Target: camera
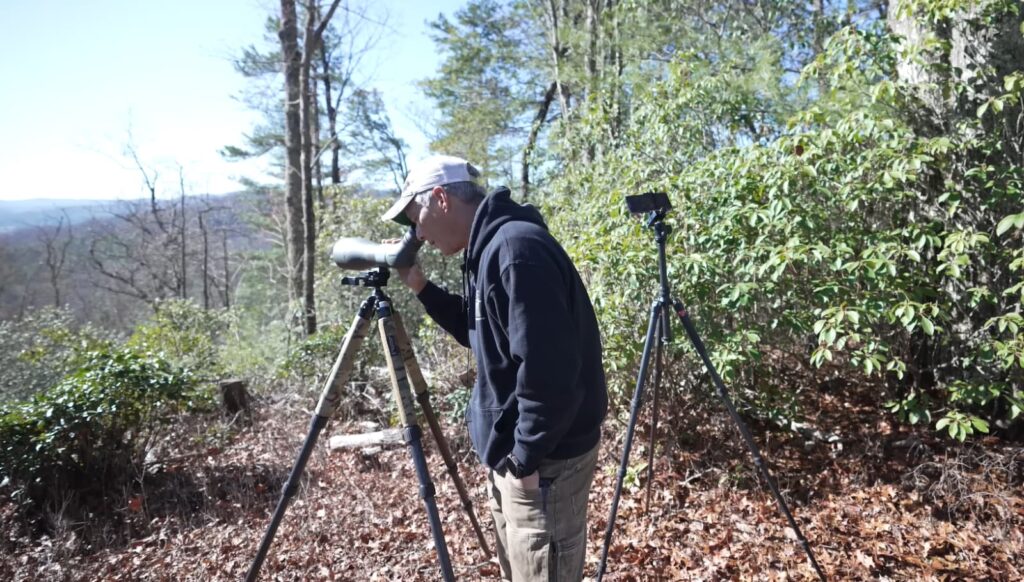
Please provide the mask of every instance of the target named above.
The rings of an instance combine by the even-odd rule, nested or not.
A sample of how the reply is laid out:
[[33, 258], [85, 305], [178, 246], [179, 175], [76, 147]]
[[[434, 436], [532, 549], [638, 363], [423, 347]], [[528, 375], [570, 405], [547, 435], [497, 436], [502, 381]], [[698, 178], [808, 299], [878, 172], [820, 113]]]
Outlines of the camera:
[[661, 192], [649, 192], [643, 194], [628, 196], [625, 198], [628, 210], [634, 214], [640, 214], [649, 212], [664, 213], [672, 208], [667, 193]]

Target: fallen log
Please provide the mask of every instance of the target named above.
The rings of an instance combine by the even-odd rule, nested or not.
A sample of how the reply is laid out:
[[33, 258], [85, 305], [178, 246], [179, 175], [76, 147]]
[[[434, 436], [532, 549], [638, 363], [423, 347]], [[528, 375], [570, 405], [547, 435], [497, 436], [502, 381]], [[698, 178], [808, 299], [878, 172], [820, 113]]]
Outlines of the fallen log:
[[404, 444], [401, 429], [394, 428], [377, 431], [357, 434], [338, 435], [333, 436], [329, 439], [328, 448], [331, 452], [343, 449], [364, 449], [381, 448], [389, 446], [396, 446]]

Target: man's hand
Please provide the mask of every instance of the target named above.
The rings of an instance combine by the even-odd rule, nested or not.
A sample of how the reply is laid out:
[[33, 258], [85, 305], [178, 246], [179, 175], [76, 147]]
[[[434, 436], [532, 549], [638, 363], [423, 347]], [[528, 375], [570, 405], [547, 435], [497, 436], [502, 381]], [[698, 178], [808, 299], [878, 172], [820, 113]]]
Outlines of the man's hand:
[[[421, 292], [426, 285], [428, 281], [421, 269], [418, 262], [409, 267], [396, 269], [399, 279], [417, 295]], [[394, 238], [381, 241], [384, 244], [392, 244], [400, 242], [401, 239]]]
[[428, 281], [421, 269], [418, 263], [414, 263], [411, 267], [396, 269], [399, 279], [417, 295], [424, 289]]
[[508, 478], [514, 485], [526, 490], [535, 490], [540, 488], [539, 473], [535, 471], [527, 476], [525, 476], [521, 479], [517, 479], [509, 475]]

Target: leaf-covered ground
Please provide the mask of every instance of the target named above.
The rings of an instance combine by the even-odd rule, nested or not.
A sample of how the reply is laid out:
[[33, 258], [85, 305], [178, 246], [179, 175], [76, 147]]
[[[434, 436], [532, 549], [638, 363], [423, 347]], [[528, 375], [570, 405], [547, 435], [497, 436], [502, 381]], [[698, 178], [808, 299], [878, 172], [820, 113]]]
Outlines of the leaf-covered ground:
[[[1024, 452], [993, 437], [973, 445], [954, 447], [924, 431], [910, 432], [878, 419], [871, 406], [861, 408], [821, 392], [812, 425], [829, 429], [818, 437], [752, 428], [806, 537], [830, 580], [1024, 580]], [[203, 419], [182, 425], [160, 450], [159, 462], [137, 490], [124, 491], [122, 506], [79, 518], [53, 511], [46, 519], [61, 526], [46, 532], [19, 519], [10, 500], [3, 500], [0, 580], [239, 580], [246, 573], [308, 425], [305, 397], [264, 402], [253, 424], [212, 448]], [[646, 508], [646, 420], [639, 426], [609, 562], [607, 580], [816, 580], [801, 549], [754, 470], [734, 428], [711, 402], [667, 405], [657, 443], [650, 509]], [[261, 574], [264, 580], [436, 580], [440, 577], [411, 459], [402, 447], [368, 458], [356, 451], [328, 453], [322, 445], [310, 460], [302, 488], [289, 509]], [[484, 558], [438, 452], [426, 446], [447, 541], [458, 579], [497, 580], [498, 567]], [[621, 422], [609, 420], [591, 502], [587, 576], [595, 575], [624, 433]], [[484, 476], [468, 447], [461, 427], [449, 425], [447, 430], [482, 523], [489, 525], [483, 488]], [[338, 423], [322, 436], [355, 431], [355, 425]]]

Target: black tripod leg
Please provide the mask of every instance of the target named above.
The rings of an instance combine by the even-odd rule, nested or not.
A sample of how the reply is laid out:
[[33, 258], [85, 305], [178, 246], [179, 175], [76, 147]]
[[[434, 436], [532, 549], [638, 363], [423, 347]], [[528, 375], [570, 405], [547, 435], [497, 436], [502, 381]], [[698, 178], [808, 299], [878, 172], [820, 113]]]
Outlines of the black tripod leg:
[[446, 582], [453, 582], [455, 579], [446, 544], [435, 498], [435, 487], [431, 480], [422, 446], [421, 437], [422, 432], [417, 423], [403, 429], [403, 436], [411, 454], [420, 484], [419, 493], [424, 502], [427, 513], [435, 547], [437, 552], [443, 577]]
[[435, 499], [435, 488], [430, 478], [421, 442], [421, 430], [416, 420], [413, 399], [392, 316], [392, 309], [389, 301], [381, 300], [378, 309], [379, 327], [382, 343], [384, 347], [399, 415], [404, 427], [403, 434], [413, 460], [420, 486], [418, 491], [424, 502], [436, 552], [438, 557], [443, 577], [446, 582], [451, 582], [455, 579]]
[[310, 430], [285, 485], [268, 528], [263, 537], [257, 554], [245, 578], [246, 582], [254, 582], [258, 577], [259, 572], [272, 543], [289, 502], [296, 492], [305, 466], [317, 440], [319, 434], [329, 418], [314, 415], [311, 422]]
[[652, 418], [648, 446], [648, 458], [647, 469], [645, 511], [649, 513], [651, 506], [652, 485], [654, 473], [655, 440], [659, 417], [659, 401], [662, 371], [663, 367], [663, 349], [669, 335], [667, 331], [667, 318], [659, 318], [654, 369], [652, 401]]
[[609, 548], [613, 532], [624, 479], [626, 474], [633, 436], [640, 406], [651, 353], [655, 340], [655, 334], [662, 311], [667, 307], [659, 300], [652, 305], [650, 320], [640, 365], [637, 382], [632, 401], [630, 418], [627, 429], [623, 451], [611, 508], [606, 528], [597, 577], [598, 582], [600, 582], [605, 571]]
[[361, 308], [344, 340], [339, 354], [327, 380], [316, 411], [312, 418], [308, 435], [283, 489], [282, 494], [253, 562], [245, 578], [246, 582], [255, 582], [272, 543], [290, 500], [296, 492], [305, 466], [321, 431], [333, 414], [340, 397], [340, 389], [347, 382], [352, 369], [352, 364], [361, 344], [367, 335], [369, 320], [372, 314], [376, 300], [372, 296], [362, 304]]
[[762, 458], [761, 454], [748, 428], [740, 416], [728, 395], [724, 384], [712, 363], [704, 345], [681, 302], [675, 300], [674, 308], [698, 354], [707, 368], [719, 395], [752, 455], [754, 463], [767, 483], [770, 490], [808, 557], [812, 567], [822, 581], [827, 579], [818, 564], [807, 540], [803, 535]]

